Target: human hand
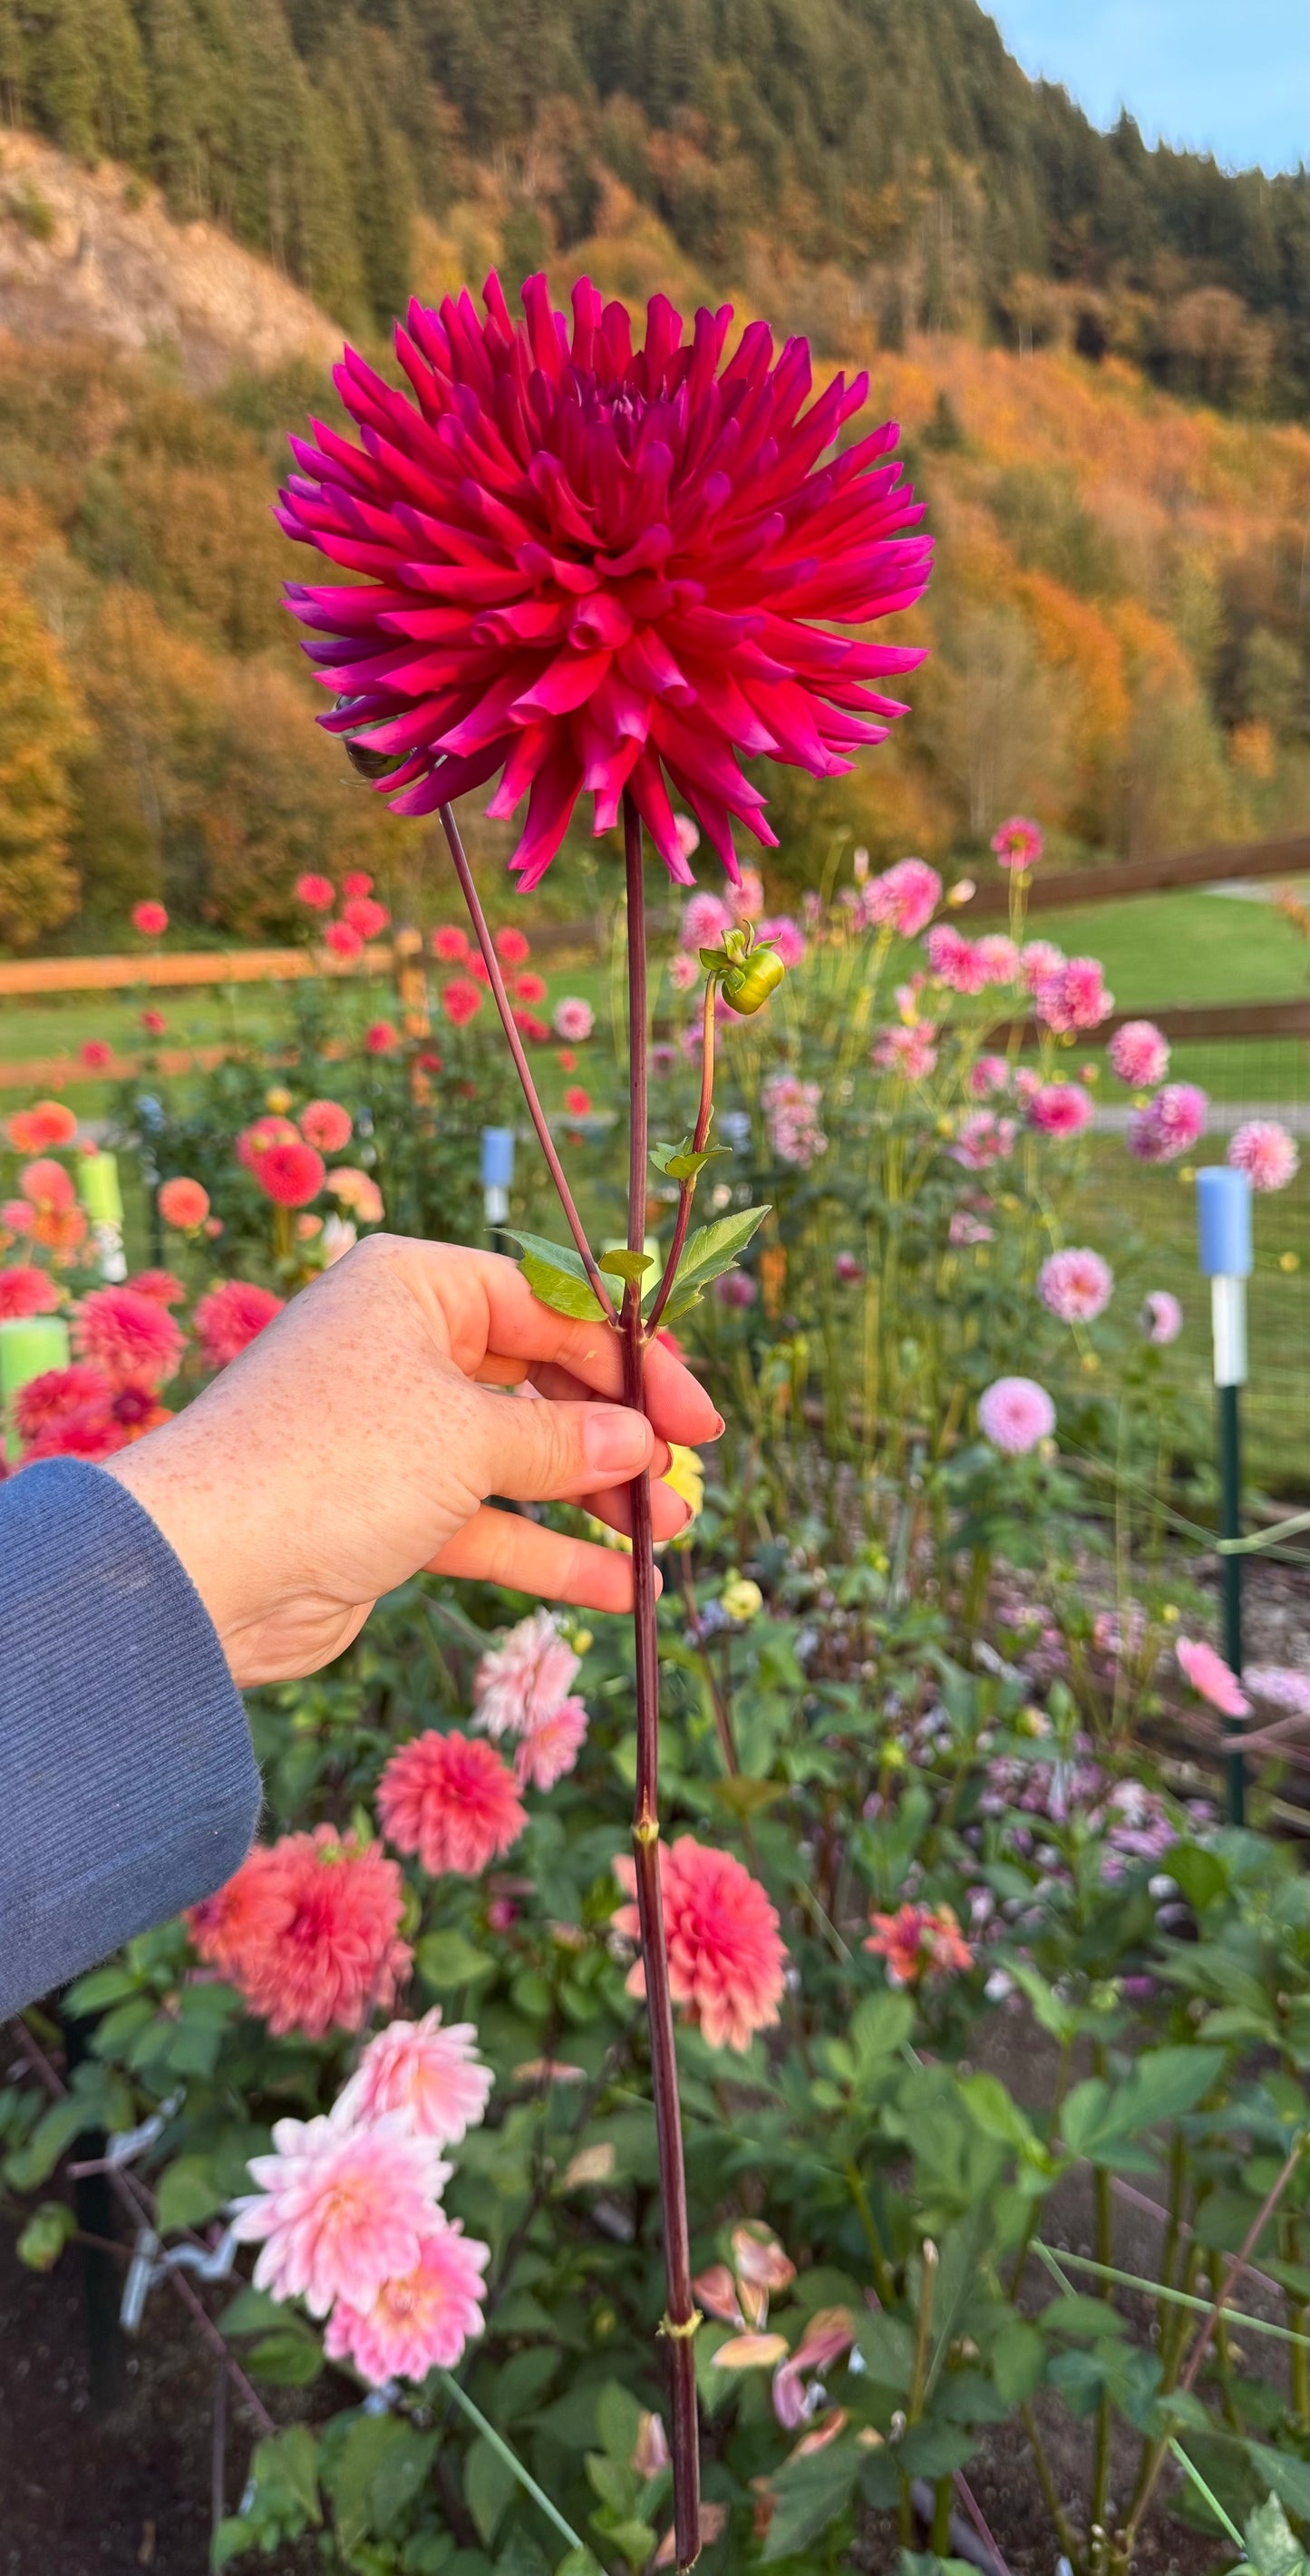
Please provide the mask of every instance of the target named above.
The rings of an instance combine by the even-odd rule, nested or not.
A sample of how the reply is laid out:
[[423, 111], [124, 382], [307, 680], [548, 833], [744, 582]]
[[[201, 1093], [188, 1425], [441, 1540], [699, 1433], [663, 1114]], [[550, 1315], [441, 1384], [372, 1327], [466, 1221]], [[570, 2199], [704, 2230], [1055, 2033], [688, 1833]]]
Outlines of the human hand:
[[[669, 1351], [654, 1342], [644, 1360], [649, 1420], [623, 1405], [619, 1338], [606, 1323], [570, 1320], [536, 1301], [512, 1261], [449, 1244], [376, 1235], [357, 1247], [301, 1294], [190, 1406], [105, 1465], [153, 1518], [191, 1576], [214, 1621], [238, 1686], [302, 1676], [332, 1660], [358, 1632], [378, 1596], [421, 1570], [477, 1578], [602, 1611], [632, 1606], [631, 1557], [491, 1508], [487, 1498], [576, 1501], [621, 1531], [630, 1528], [627, 1483], [649, 1470], [655, 1538], [674, 1536], [688, 1519], [687, 1504], [661, 1479], [672, 1441], [693, 1446], [718, 1436], [723, 1424], [702, 1387]], [[508, 1390], [527, 1384], [545, 1401], [517, 1400]]]

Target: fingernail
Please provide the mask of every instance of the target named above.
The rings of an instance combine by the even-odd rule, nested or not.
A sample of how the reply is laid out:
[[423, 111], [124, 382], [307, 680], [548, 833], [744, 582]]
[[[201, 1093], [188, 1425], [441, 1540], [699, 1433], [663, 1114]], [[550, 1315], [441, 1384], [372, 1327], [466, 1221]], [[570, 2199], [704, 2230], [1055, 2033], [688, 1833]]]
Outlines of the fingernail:
[[722, 1415], [716, 1412], [714, 1416], [714, 1424], [713, 1431], [711, 1436], [716, 1438], [722, 1435], [726, 1427], [725, 1419]]
[[650, 1435], [644, 1419], [634, 1411], [625, 1408], [596, 1406], [588, 1409], [584, 1425], [584, 1448], [588, 1464], [602, 1473], [626, 1469], [635, 1472], [645, 1463], [650, 1445]]

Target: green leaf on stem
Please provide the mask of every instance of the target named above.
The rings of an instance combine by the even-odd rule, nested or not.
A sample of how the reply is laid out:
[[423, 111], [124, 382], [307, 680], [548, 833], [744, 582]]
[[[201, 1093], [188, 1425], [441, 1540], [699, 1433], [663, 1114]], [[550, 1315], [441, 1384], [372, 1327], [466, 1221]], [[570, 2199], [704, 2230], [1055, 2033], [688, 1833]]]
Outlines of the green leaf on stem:
[[725, 1216], [695, 1230], [685, 1247], [665, 1314], [665, 1321], [671, 1321], [697, 1303], [705, 1286], [732, 1266], [770, 1210], [766, 1205]]
[[574, 1319], [595, 1320], [602, 1318], [603, 1311], [575, 1247], [558, 1245], [530, 1233], [507, 1229], [510, 1238], [523, 1248], [519, 1267], [533, 1294], [546, 1306]]
[[722, 1145], [710, 1145], [699, 1151], [695, 1149], [691, 1138], [686, 1138], [679, 1145], [665, 1141], [656, 1143], [650, 1150], [650, 1159], [654, 1167], [665, 1177], [678, 1181], [694, 1177], [711, 1160], [730, 1154], [732, 1148]]
[[654, 1255], [618, 1248], [607, 1250], [598, 1256], [598, 1267], [604, 1272], [615, 1275], [627, 1282], [640, 1281], [645, 1271], [654, 1266]]

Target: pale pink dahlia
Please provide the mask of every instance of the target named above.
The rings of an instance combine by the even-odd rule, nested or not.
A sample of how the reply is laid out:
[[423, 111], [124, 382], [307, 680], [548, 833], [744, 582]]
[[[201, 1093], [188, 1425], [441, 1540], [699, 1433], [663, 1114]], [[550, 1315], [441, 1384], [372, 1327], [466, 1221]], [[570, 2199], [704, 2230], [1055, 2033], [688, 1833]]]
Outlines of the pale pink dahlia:
[[237, 2201], [234, 2233], [238, 2241], [262, 2243], [253, 2282], [278, 2300], [302, 2295], [312, 2314], [324, 2316], [337, 2298], [367, 2310], [385, 2282], [415, 2270], [423, 2239], [434, 2223], [436, 2199], [453, 2168], [441, 2161], [434, 2142], [411, 2134], [397, 2114], [364, 2128], [338, 2116], [338, 2111], [303, 2122], [288, 2117], [273, 2124], [273, 2153], [250, 2159], [249, 2170], [260, 2190]]
[[483, 2331], [484, 2272], [491, 2256], [487, 2244], [463, 2237], [461, 2220], [450, 2222], [434, 2211], [419, 2242], [418, 2257], [411, 2270], [382, 2280], [372, 2301], [360, 2303], [339, 2296], [325, 2329], [324, 2348], [329, 2360], [351, 2360], [364, 2379], [379, 2387], [392, 2378], [422, 2380], [434, 2365], [452, 2369], [461, 2358], [466, 2342]]
[[700, 891], [693, 895], [683, 909], [678, 939], [682, 948], [693, 952], [703, 946], [716, 946], [733, 923], [733, 916], [729, 905], [719, 897], [708, 891]]
[[1011, 1076], [1011, 1068], [1006, 1058], [995, 1054], [985, 1053], [976, 1060], [969, 1073], [968, 1086], [973, 1097], [984, 1099], [1008, 1089]]
[[1258, 1119], [1246, 1122], [1233, 1134], [1227, 1149], [1226, 1160], [1231, 1167], [1247, 1172], [1253, 1191], [1272, 1192], [1283, 1189], [1295, 1175], [1299, 1164], [1298, 1149], [1290, 1132], [1279, 1121]]
[[952, 1158], [969, 1170], [987, 1169], [1012, 1151], [1018, 1132], [1015, 1119], [999, 1116], [988, 1110], [979, 1110], [969, 1114], [962, 1122], [956, 1144], [950, 1149]]
[[1194, 1691], [1224, 1715], [1234, 1719], [1251, 1714], [1251, 1704], [1237, 1677], [1224, 1659], [1207, 1643], [1179, 1637], [1175, 1650], [1178, 1665]]
[[562, 1635], [553, 1614], [541, 1607], [509, 1630], [499, 1647], [489, 1650], [479, 1661], [474, 1677], [473, 1692], [476, 1727], [496, 1740], [505, 1734], [527, 1735], [566, 1700], [579, 1667], [579, 1658]]
[[905, 858], [863, 885], [858, 917], [865, 926], [891, 927], [901, 938], [916, 938], [927, 926], [942, 897], [942, 882], [938, 872], [919, 858]]
[[582, 1044], [591, 1037], [594, 1027], [594, 1013], [591, 1005], [581, 997], [565, 996], [556, 1004], [552, 1016], [552, 1025], [557, 1036], [570, 1045]]
[[[778, 1932], [778, 1917], [763, 1888], [732, 1855], [702, 1845], [683, 1835], [670, 1847], [660, 1846], [660, 1881], [672, 1997], [701, 2029], [710, 2046], [746, 2051], [755, 2032], [778, 2022], [787, 1953]], [[613, 1919], [616, 1931], [640, 1939], [639, 1913], [635, 1901], [619, 1908]], [[629, 1897], [636, 1899], [636, 1877], [634, 1861], [622, 1855], [615, 1863], [615, 1873]], [[628, 1979], [629, 1992], [644, 1994], [644, 1972], [639, 1959]]]
[[1016, 980], [1020, 969], [1020, 951], [1016, 942], [1005, 934], [992, 933], [982, 936], [977, 943], [978, 961], [983, 971], [986, 983], [990, 985], [1006, 985]]
[[899, 1071], [906, 1080], [915, 1081], [925, 1078], [936, 1068], [937, 1052], [934, 1041], [937, 1031], [932, 1023], [915, 1023], [911, 1025], [896, 1025], [883, 1032], [875, 1042], [872, 1052], [872, 1062], [877, 1069]]
[[1145, 1020], [1128, 1021], [1112, 1035], [1107, 1051], [1111, 1067], [1120, 1080], [1134, 1089], [1149, 1089], [1162, 1081], [1167, 1070], [1170, 1056], [1169, 1042], [1153, 1023]]
[[1206, 1131], [1209, 1098], [1198, 1086], [1180, 1082], [1165, 1085], [1144, 1108], [1133, 1113], [1126, 1133], [1129, 1149], [1137, 1159], [1150, 1163], [1172, 1161], [1191, 1148]]
[[1087, 1247], [1058, 1250], [1044, 1262], [1038, 1276], [1038, 1292], [1045, 1307], [1059, 1319], [1070, 1323], [1094, 1321], [1105, 1309], [1113, 1289], [1113, 1272], [1100, 1255]]
[[807, 949], [807, 943], [803, 931], [792, 916], [782, 915], [759, 920], [757, 936], [761, 942], [771, 944], [776, 950], [785, 968], [791, 971], [803, 962]]
[[979, 1426], [986, 1438], [1004, 1454], [1014, 1456], [1025, 1454], [1054, 1432], [1056, 1417], [1054, 1404], [1046, 1390], [1033, 1380], [1017, 1376], [997, 1379], [983, 1392], [978, 1405]]
[[1093, 1113], [1093, 1103], [1089, 1092], [1079, 1084], [1068, 1082], [1055, 1082], [1041, 1086], [1028, 1103], [1028, 1122], [1042, 1132], [1054, 1136], [1065, 1136], [1077, 1133], [1090, 1123]]
[[1167, 1346], [1177, 1339], [1183, 1327], [1183, 1309], [1176, 1295], [1166, 1289], [1147, 1292], [1140, 1313], [1140, 1326], [1143, 1333], [1154, 1345]]
[[1245, 1668], [1243, 1681], [1259, 1701], [1288, 1715], [1310, 1718], [1310, 1673], [1291, 1667], [1259, 1665]]
[[1020, 975], [1030, 993], [1035, 993], [1040, 985], [1058, 975], [1066, 963], [1064, 953], [1054, 942], [1038, 939], [1025, 944], [1020, 953]]
[[693, 881], [665, 783], [668, 777], [735, 879], [734, 820], [773, 846], [761, 795], [738, 762], [763, 753], [823, 776], [844, 773], [853, 749], [882, 738], [900, 706], [866, 685], [913, 666], [919, 654], [834, 635], [917, 600], [928, 578], [930, 541], [909, 533], [921, 513], [887, 457], [897, 434], [890, 424], [834, 453], [839, 431], [865, 404], [868, 379], [837, 379], [805, 412], [811, 370], [805, 342], [791, 340], [776, 361], [768, 326], [753, 322], [725, 359], [731, 308], [698, 312], [689, 341], [665, 296], [651, 299], [643, 350], [633, 353], [629, 314], [584, 279], [574, 288], [572, 337], [539, 275], [522, 288], [526, 322], [516, 325], [493, 273], [482, 323], [467, 292], [431, 312], [414, 303], [395, 343], [411, 391], [400, 393], [349, 349], [335, 381], [362, 434], [362, 447], [315, 423], [315, 443], [292, 440], [297, 465], [279, 514], [288, 536], [317, 548], [352, 578], [338, 586], [291, 589], [292, 611], [325, 639], [307, 647], [326, 684], [352, 701], [322, 720], [331, 732], [358, 733], [363, 755], [397, 763], [376, 782], [403, 813], [424, 813], [504, 772], [489, 812], [507, 819], [527, 792], [528, 813], [511, 865], [530, 888], [556, 853], [580, 791], [594, 794], [596, 831], [613, 827], [627, 786], [673, 879]]
[[395, 2113], [410, 2133], [441, 2146], [457, 2144], [470, 2128], [482, 2122], [494, 2077], [477, 2053], [477, 2031], [471, 2023], [443, 2028], [441, 2007], [434, 2007], [418, 2021], [395, 2020], [370, 2039], [336, 2106], [343, 2123], [358, 2126]]
[[588, 1729], [587, 1711], [581, 1699], [570, 1696], [520, 1738], [515, 1751], [515, 1776], [520, 1785], [528, 1784], [545, 1793], [574, 1768]]

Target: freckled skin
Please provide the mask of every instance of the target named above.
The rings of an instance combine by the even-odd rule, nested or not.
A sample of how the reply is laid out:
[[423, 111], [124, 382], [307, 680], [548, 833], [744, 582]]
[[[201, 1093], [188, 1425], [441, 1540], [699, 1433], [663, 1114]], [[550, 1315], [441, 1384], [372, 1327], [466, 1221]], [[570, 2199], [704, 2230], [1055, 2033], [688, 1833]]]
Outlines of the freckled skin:
[[376, 1235], [354, 1249], [295, 1299], [190, 1406], [105, 1466], [150, 1513], [188, 1570], [217, 1627], [238, 1685], [302, 1676], [330, 1661], [358, 1632], [378, 1596], [422, 1570], [493, 1581], [598, 1610], [631, 1607], [631, 1559], [490, 1506], [490, 1500], [575, 1500], [622, 1532], [630, 1527], [626, 1483], [645, 1466], [652, 1472], [655, 1537], [667, 1538], [686, 1525], [687, 1505], [662, 1480], [671, 1442], [694, 1447], [718, 1436], [723, 1424], [697, 1380], [658, 1343], [646, 1353], [647, 1417], [623, 1407], [620, 1342], [607, 1326], [561, 1317], [534, 1299], [513, 1262], [456, 1246]]

